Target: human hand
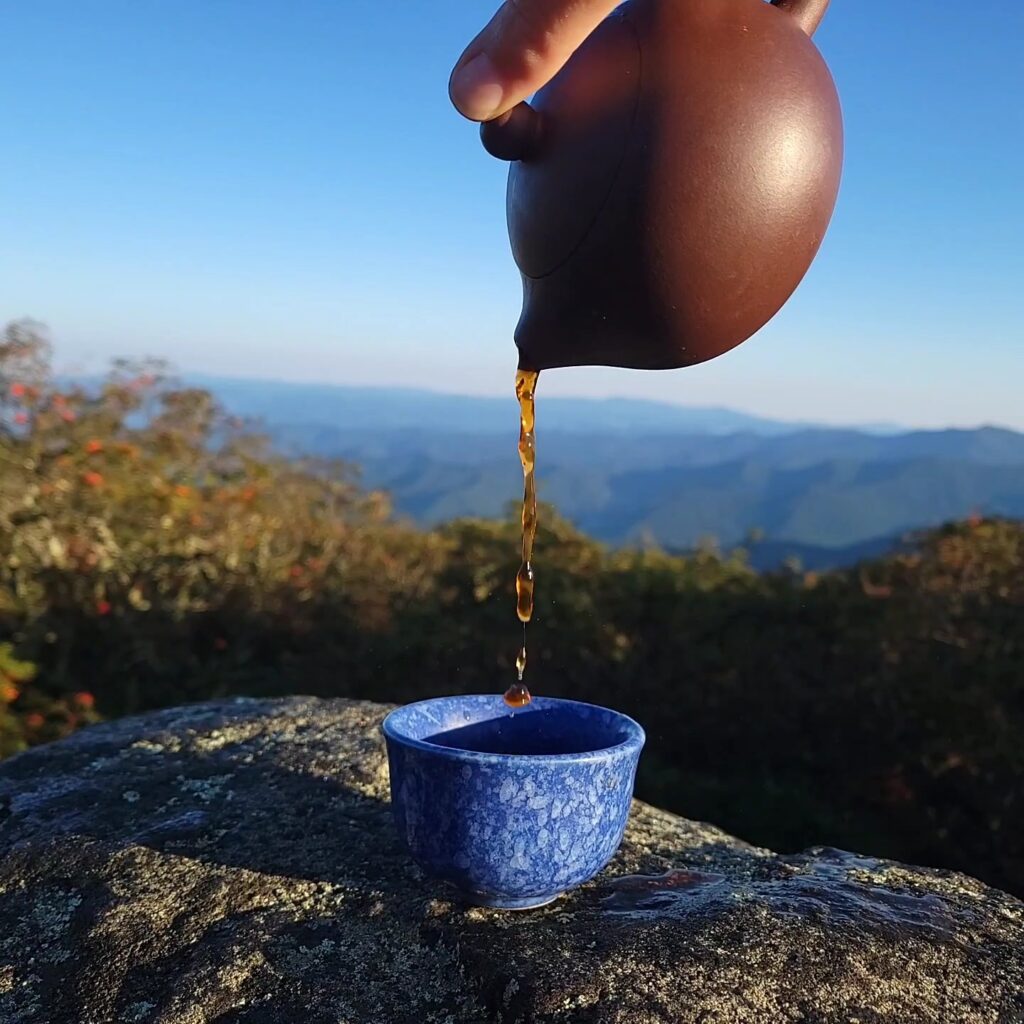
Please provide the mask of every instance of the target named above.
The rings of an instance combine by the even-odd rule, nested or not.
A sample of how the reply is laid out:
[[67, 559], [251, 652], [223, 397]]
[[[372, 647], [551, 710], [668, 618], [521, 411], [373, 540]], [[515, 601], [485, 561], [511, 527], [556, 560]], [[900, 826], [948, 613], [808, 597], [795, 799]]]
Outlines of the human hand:
[[590, 34], [622, 0], [506, 0], [491, 21], [467, 48], [456, 65], [449, 84], [449, 93], [454, 106], [469, 120], [488, 121], [506, 113], [553, 78]]

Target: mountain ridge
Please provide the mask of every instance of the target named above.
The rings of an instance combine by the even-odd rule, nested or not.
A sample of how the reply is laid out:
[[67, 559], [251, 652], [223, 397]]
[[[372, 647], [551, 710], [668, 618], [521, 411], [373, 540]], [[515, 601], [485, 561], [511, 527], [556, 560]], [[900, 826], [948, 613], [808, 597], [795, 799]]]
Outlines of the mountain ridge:
[[[1024, 434], [998, 426], [891, 431], [773, 421], [726, 409], [699, 409], [633, 400], [551, 399], [538, 404], [538, 473], [540, 496], [590, 534], [609, 543], [630, 544], [654, 540], [667, 548], [687, 550], [712, 535], [724, 549], [743, 544], [754, 530], [764, 538], [750, 549], [753, 564], [767, 569], [795, 555], [812, 567], [828, 568], [882, 552], [907, 533], [976, 512], [1024, 518]], [[521, 495], [521, 471], [515, 452], [517, 423], [514, 399], [479, 399], [403, 389], [375, 389], [194, 378], [189, 382], [211, 389], [232, 413], [261, 419], [274, 443], [283, 451], [341, 458], [358, 465], [365, 485], [391, 493], [396, 513], [426, 526], [465, 516], [498, 517]], [[631, 415], [607, 415], [626, 407]]]
[[[342, 427], [350, 426], [423, 429], [438, 426], [453, 430], [453, 425], [474, 432], [504, 432], [509, 422], [516, 424], [515, 399], [510, 389], [509, 397], [467, 395], [422, 389], [269, 381], [253, 378], [230, 378], [189, 373], [185, 382], [211, 390], [235, 410], [272, 421], [292, 421], [300, 413], [312, 421]], [[702, 433], [725, 434], [743, 431], [766, 434], [780, 434], [819, 426], [809, 421], [783, 421], [721, 406], [684, 405], [665, 401], [622, 397], [547, 397], [538, 395], [538, 409], [547, 430], [586, 434], [603, 427], [604, 432], [625, 433], [654, 429], [677, 430], [688, 427]], [[869, 433], [895, 433], [905, 429], [893, 424], [865, 424], [856, 428]]]

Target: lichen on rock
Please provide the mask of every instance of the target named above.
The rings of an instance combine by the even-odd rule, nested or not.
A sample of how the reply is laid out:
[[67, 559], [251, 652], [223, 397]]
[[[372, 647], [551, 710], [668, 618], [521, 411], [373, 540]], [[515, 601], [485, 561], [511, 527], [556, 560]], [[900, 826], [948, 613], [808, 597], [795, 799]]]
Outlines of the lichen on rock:
[[1003, 1024], [1024, 1021], [1024, 903], [962, 875], [905, 866], [824, 848], [786, 857], [749, 846], [716, 829], [636, 803], [626, 839], [613, 864], [594, 882], [541, 911], [521, 915], [467, 908], [411, 865], [390, 823], [386, 761], [378, 726], [387, 708], [369, 703], [292, 698], [207, 703], [100, 725], [0, 764], [0, 963], [0, 1024], [264, 1024], [485, 1024], [773, 1024], [777, 1021]]

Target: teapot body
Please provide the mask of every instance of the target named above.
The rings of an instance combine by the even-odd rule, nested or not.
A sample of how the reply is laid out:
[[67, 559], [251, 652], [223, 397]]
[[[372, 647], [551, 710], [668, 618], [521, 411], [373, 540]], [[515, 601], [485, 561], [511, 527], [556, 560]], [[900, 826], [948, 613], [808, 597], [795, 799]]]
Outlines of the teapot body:
[[630, 0], [602, 24], [533, 103], [539, 125], [533, 152], [511, 164], [507, 198], [509, 232], [524, 288], [523, 312], [515, 334], [522, 368], [538, 370], [570, 365], [603, 365], [649, 369], [678, 368], [718, 356], [749, 338], [777, 313], [801, 281], [818, 250], [836, 203], [842, 160], [842, 122], [838, 98], [829, 70], [797, 16], [762, 0]]

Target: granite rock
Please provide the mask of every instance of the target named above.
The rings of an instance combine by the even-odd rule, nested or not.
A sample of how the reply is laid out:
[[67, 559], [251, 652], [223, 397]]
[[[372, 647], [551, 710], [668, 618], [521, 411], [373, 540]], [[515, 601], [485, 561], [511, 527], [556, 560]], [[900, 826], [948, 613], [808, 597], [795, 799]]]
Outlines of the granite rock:
[[104, 724], [0, 764], [0, 1024], [288, 1024], [483, 1024], [739, 1024], [777, 1022], [873, 1024], [1024, 1023], [1024, 903], [961, 874], [910, 867], [826, 848], [782, 857], [737, 840], [718, 830], [635, 803], [626, 839], [613, 864], [594, 882], [543, 910], [521, 914], [465, 908], [420, 874], [400, 847], [390, 820], [386, 761], [378, 728], [386, 708], [368, 703], [295, 699], [207, 703]]

